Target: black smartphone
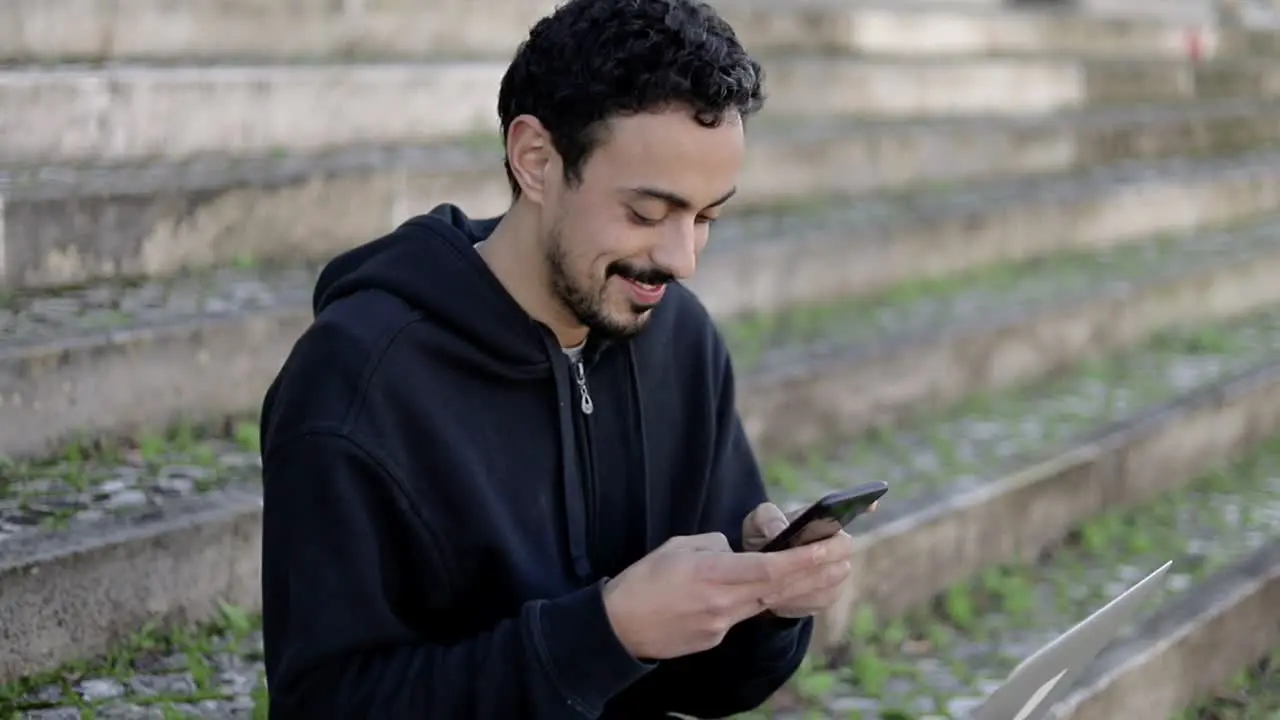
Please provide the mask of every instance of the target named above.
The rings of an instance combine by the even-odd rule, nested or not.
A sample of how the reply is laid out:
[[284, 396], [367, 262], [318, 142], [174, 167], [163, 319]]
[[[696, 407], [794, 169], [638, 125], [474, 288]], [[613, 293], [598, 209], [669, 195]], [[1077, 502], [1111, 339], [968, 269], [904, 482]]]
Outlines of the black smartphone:
[[808, 508], [763, 548], [761, 552], [774, 552], [823, 540], [836, 534], [858, 517], [873, 510], [876, 504], [889, 488], [886, 482], [872, 482], [847, 491], [832, 493], [823, 497]]

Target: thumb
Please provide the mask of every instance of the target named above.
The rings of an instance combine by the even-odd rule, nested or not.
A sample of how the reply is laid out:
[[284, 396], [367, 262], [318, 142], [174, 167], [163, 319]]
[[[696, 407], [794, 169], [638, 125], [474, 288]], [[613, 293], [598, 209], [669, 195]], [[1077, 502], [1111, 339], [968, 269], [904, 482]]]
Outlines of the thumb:
[[758, 507], [753, 514], [755, 525], [764, 537], [771, 539], [783, 531], [789, 524], [787, 516], [775, 505], [771, 503], [764, 503]]

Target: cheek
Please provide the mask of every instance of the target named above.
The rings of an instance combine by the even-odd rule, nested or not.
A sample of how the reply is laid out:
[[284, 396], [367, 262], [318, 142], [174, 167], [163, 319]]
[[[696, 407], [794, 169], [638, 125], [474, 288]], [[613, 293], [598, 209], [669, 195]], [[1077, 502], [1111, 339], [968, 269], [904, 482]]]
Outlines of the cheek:
[[558, 239], [564, 272], [584, 290], [599, 286], [604, 279], [608, 265], [613, 259], [600, 254], [598, 236], [590, 227], [579, 226], [572, 229], [562, 227]]
[[628, 221], [597, 224], [582, 241], [580, 255], [590, 267], [592, 273], [599, 277], [603, 277], [611, 263], [622, 261], [643, 267], [649, 265], [650, 240], [655, 231], [647, 228], [639, 228]]
[[641, 227], [630, 221], [625, 209], [613, 203], [592, 202], [582, 192], [565, 197], [565, 212], [560, 230], [566, 256], [571, 258], [576, 273], [588, 273], [597, 280], [603, 278], [610, 263], [620, 260], [629, 261], [641, 265], [648, 264], [647, 256], [660, 231], [656, 228]]

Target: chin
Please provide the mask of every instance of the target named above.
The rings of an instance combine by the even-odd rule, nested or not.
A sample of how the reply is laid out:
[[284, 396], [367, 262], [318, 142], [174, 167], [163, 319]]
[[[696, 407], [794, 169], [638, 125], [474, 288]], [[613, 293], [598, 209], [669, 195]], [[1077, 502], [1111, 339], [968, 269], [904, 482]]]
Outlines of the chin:
[[607, 321], [594, 329], [608, 336], [625, 339], [632, 337], [639, 333], [646, 325], [653, 307], [630, 307], [624, 312], [610, 312], [607, 316]]
[[623, 338], [630, 338], [640, 333], [644, 328], [647, 323], [648, 315], [640, 317], [634, 317], [628, 322], [615, 325], [614, 332], [615, 336]]

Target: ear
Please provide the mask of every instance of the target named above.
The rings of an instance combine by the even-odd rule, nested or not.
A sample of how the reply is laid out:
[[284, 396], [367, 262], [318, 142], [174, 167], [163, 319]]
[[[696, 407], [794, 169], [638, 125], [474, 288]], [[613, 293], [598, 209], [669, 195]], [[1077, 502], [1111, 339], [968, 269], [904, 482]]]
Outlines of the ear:
[[520, 115], [512, 120], [508, 128], [506, 142], [507, 161], [515, 178], [521, 189], [521, 196], [540, 206], [546, 190], [547, 175], [551, 170], [555, 153], [549, 134], [538, 119], [530, 115]]

